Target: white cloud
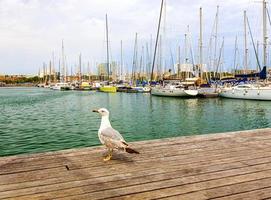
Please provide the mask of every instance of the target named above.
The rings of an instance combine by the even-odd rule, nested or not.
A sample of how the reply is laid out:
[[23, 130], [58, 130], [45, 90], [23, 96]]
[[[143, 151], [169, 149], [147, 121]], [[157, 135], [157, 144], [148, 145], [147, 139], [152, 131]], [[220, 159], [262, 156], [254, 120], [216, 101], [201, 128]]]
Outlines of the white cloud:
[[[111, 52], [114, 59], [118, 59], [119, 55], [120, 40], [124, 40], [124, 49], [127, 63], [131, 64], [134, 39], [135, 32], [138, 32], [140, 41], [143, 44], [149, 40], [151, 34], [155, 37], [160, 4], [160, 0], [131, 0], [127, 1], [119, 0], [45, 0], [0, 0], [0, 73], [36, 73], [44, 61], [48, 62], [51, 56], [53, 50], [57, 56], [60, 55], [61, 45], [61, 39], [65, 41], [66, 52], [69, 62], [73, 63], [77, 62], [77, 56], [82, 51], [84, 62], [103, 61], [105, 56], [105, 13], [108, 13], [109, 21]], [[260, 27], [260, 17], [261, 5], [248, 0], [229, 0], [225, 1], [219, 0], [202, 1], [198, 0], [193, 1], [183, 0], [167, 0], [167, 29], [168, 43], [172, 46], [173, 52], [179, 44], [183, 46], [183, 35], [186, 30], [186, 26], [190, 24], [194, 47], [197, 43], [198, 33], [198, 9], [202, 5], [204, 14], [204, 33], [205, 45], [207, 45], [215, 15], [216, 5], [220, 4], [220, 16], [219, 33], [220, 39], [224, 34], [226, 43], [225, 49], [226, 65], [230, 66], [233, 54], [233, 39], [237, 33], [240, 37], [240, 41], [242, 41], [242, 10], [247, 9], [250, 11], [248, 15], [253, 16], [251, 20], [254, 27]], [[259, 31], [254, 29], [255, 36], [259, 37]], [[194, 52], [198, 52], [195, 47]]]

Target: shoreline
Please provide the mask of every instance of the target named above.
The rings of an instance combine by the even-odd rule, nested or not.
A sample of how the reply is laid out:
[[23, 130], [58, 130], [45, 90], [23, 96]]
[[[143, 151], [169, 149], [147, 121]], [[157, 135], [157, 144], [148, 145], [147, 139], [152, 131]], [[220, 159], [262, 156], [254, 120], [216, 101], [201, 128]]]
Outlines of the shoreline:
[[0, 88], [7, 88], [22, 87], [35, 87], [38, 85], [36, 84], [9, 84], [5, 85], [0, 85]]

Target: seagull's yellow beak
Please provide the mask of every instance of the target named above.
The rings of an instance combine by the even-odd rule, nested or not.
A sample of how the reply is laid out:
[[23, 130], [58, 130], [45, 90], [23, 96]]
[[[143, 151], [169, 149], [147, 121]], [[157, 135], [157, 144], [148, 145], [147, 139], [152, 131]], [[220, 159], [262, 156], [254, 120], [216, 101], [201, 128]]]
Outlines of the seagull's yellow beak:
[[97, 109], [93, 109], [92, 112], [96, 112], [99, 113]]

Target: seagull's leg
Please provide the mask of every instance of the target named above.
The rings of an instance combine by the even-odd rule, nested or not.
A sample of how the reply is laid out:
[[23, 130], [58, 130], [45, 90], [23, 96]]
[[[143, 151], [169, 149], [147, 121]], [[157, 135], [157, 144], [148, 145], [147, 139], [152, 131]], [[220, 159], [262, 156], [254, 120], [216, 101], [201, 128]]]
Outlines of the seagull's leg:
[[109, 161], [112, 157], [113, 151], [113, 149], [109, 149], [108, 154], [103, 160], [105, 161]]

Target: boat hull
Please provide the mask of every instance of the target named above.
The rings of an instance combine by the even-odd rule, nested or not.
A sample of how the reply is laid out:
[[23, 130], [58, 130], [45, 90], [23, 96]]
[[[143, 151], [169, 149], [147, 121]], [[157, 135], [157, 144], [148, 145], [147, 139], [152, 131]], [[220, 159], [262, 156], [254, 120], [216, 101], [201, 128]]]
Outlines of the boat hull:
[[192, 97], [197, 95], [198, 93], [198, 91], [196, 90], [192, 90], [178, 89], [170, 90], [172, 89], [162, 88], [152, 88], [151, 90], [151, 94], [156, 96], [160, 96], [177, 97]]
[[238, 99], [258, 100], [265, 100], [270, 101], [271, 99], [271, 88], [263, 88], [259, 89], [255, 88], [242, 89], [238, 88], [225, 88], [220, 91], [219, 96], [227, 98]]
[[52, 87], [50, 88], [54, 90], [59, 90], [63, 91], [66, 90], [70, 90], [71, 88], [71, 86], [66, 83], [58, 83]]
[[99, 88], [99, 91], [109, 93], [116, 93], [117, 91], [117, 87], [113, 86], [103, 86]]

